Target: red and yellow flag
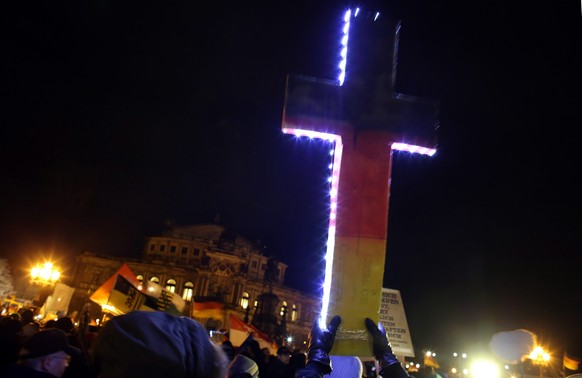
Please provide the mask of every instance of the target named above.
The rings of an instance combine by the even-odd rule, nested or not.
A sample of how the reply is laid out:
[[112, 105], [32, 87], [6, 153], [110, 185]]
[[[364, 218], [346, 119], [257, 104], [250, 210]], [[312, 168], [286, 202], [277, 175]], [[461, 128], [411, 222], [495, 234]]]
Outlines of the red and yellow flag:
[[193, 303], [193, 309], [192, 313], [193, 317], [198, 318], [212, 318], [219, 319], [224, 316], [224, 303], [216, 298], [208, 297], [195, 297]]
[[252, 339], [256, 340], [261, 348], [267, 347], [272, 355], [276, 355], [278, 347], [274, 341], [270, 340], [269, 336], [259, 330], [251, 324], [248, 324], [239, 319], [235, 315], [231, 314], [229, 316], [229, 323], [230, 327], [229, 331], [230, 339], [234, 346], [242, 346], [252, 335]]
[[426, 353], [424, 357], [424, 365], [428, 367], [433, 367], [436, 369], [440, 368], [440, 366], [435, 357], [434, 357], [430, 354]]
[[140, 283], [139, 281], [129, 267], [124, 263], [119, 269], [116, 273], [115, 273], [102, 285], [91, 295], [90, 300], [102, 306], [107, 304], [109, 300], [111, 294], [116, 284], [117, 278], [119, 276], [121, 276], [131, 283], [134, 287], [139, 287]]
[[574, 358], [570, 356], [566, 353], [564, 353], [563, 362], [563, 366], [564, 368], [569, 370], [576, 371], [579, 369], [580, 359]]

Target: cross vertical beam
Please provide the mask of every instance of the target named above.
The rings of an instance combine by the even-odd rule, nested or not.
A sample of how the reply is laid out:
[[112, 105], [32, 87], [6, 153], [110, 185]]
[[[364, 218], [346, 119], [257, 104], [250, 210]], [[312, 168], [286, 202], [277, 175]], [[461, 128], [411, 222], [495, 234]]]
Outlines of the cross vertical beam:
[[328, 316], [341, 315], [342, 322], [331, 354], [371, 357], [370, 343], [363, 319], [368, 316], [378, 322], [385, 263], [392, 157], [393, 149], [431, 155], [436, 152], [434, 132], [437, 124], [437, 103], [394, 93], [398, 38], [401, 23], [375, 12], [350, 9], [344, 14], [337, 80], [326, 80], [302, 76], [288, 75], [282, 125], [283, 132], [326, 139], [334, 143], [335, 153], [330, 199], [330, 216], [326, 262], [326, 272], [322, 299], [321, 322], [327, 324]]

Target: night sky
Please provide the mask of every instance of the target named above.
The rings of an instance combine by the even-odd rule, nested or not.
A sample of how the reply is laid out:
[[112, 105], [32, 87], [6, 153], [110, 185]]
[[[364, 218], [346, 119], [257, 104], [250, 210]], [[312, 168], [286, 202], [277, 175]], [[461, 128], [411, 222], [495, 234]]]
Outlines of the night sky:
[[[337, 20], [349, 3], [337, 1], [249, 2], [222, 3], [130, 1], [43, 2], [3, 5], [0, 22], [2, 30], [0, 132], [0, 256], [9, 258], [18, 277], [30, 261], [52, 254], [66, 267], [68, 258], [86, 251], [117, 256], [140, 257], [145, 237], [159, 234], [166, 224], [211, 223], [218, 213], [222, 224], [248, 239], [265, 243], [267, 252], [289, 265], [286, 284], [316, 294], [326, 237], [328, 146], [319, 142], [300, 143], [280, 131], [287, 73], [297, 73], [329, 79], [335, 78]], [[559, 353], [565, 349], [582, 357], [582, 293], [579, 256], [582, 249], [582, 182], [578, 147], [582, 115], [582, 21], [579, 1], [481, 2], [420, 0], [377, 2], [379, 10], [392, 13], [402, 20], [396, 91], [440, 101], [439, 151], [432, 158], [394, 153], [384, 286], [401, 291], [414, 346], [445, 351], [487, 343], [494, 332], [526, 328]]]

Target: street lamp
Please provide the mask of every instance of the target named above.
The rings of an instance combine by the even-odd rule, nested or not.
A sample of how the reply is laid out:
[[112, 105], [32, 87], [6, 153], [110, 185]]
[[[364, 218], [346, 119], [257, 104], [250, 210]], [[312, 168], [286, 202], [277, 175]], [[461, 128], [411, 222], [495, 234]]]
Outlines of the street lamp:
[[37, 265], [31, 269], [31, 274], [30, 272], [31, 279], [31, 283], [43, 286], [51, 286], [55, 284], [58, 280], [60, 276], [60, 270], [56, 267], [50, 262], [45, 262], [43, 266]]
[[30, 281], [31, 285], [40, 287], [40, 290], [38, 302], [39, 307], [43, 306], [49, 294], [50, 289], [54, 286], [59, 279], [61, 274], [60, 269], [50, 262], [46, 262], [42, 265], [38, 264], [32, 268], [30, 272]]
[[531, 360], [534, 365], [538, 365], [539, 369], [540, 378], [543, 378], [543, 367], [547, 365], [549, 362], [551, 358], [549, 353], [545, 351], [544, 350], [541, 346], [536, 346], [528, 356]]

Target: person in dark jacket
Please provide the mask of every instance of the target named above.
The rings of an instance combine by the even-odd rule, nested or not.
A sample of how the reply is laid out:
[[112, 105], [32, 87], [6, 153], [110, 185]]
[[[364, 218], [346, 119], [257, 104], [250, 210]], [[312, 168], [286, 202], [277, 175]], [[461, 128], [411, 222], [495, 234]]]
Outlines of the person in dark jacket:
[[9, 378], [37, 377], [52, 378], [60, 378], [64, 375], [71, 357], [80, 355], [81, 351], [69, 344], [66, 335], [62, 330], [56, 329], [47, 329], [39, 332], [29, 338], [25, 343], [19, 355], [20, 360], [20, 364], [14, 364], [5, 371], [1, 376]]
[[292, 365], [290, 364], [291, 352], [289, 348], [285, 346], [281, 346], [277, 351], [276, 357], [272, 359], [266, 369], [266, 374], [260, 376], [263, 378], [293, 378], [294, 372]]
[[[331, 320], [328, 326], [324, 329], [320, 327], [317, 321], [314, 324], [309, 335], [309, 340], [306, 367], [295, 372], [295, 378], [320, 378], [331, 373], [332, 367], [329, 354], [333, 345], [338, 327], [341, 322], [341, 318], [336, 315]], [[373, 353], [375, 358], [379, 364], [379, 375], [384, 378], [411, 378], [394, 355], [387, 338], [385, 330], [381, 323], [377, 324], [372, 320], [366, 317], [365, 325], [373, 340]]]

